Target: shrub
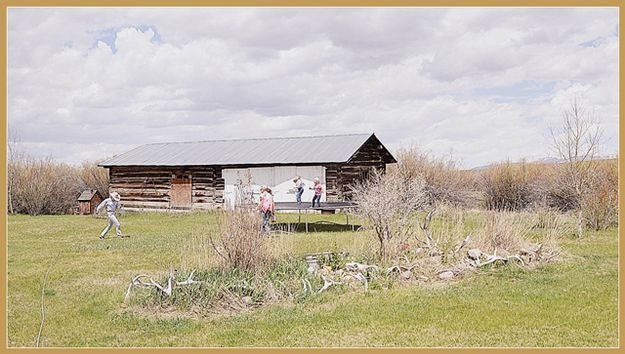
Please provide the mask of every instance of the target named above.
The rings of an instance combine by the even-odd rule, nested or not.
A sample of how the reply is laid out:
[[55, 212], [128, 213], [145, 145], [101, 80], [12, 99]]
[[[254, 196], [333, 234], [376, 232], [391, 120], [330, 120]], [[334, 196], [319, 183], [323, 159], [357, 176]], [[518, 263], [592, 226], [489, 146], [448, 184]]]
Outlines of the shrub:
[[366, 220], [370, 228], [377, 239], [379, 246], [378, 253], [381, 258], [385, 260], [397, 253], [399, 244], [410, 238], [414, 231], [413, 223], [410, 216], [427, 205], [427, 197], [422, 179], [415, 176], [408, 180], [396, 173], [385, 174], [379, 171], [373, 171], [369, 179], [358, 183], [354, 188], [355, 199], [359, 206], [354, 213]]
[[23, 213], [31, 215], [50, 214], [64, 214], [70, 212], [77, 204], [77, 198], [84, 189], [97, 189], [104, 197], [108, 197], [108, 189], [109, 181], [106, 169], [98, 167], [96, 163], [85, 162], [79, 167], [57, 162], [50, 157], [42, 158], [36, 158], [23, 154], [12, 153], [9, 159], [7, 168], [8, 202], [10, 213]]
[[553, 141], [552, 147], [562, 161], [562, 168], [566, 170], [559, 182], [573, 192], [574, 199], [577, 210], [577, 236], [582, 237], [585, 220], [584, 199], [593, 190], [590, 190], [592, 182], [597, 175], [599, 165], [595, 159], [598, 155], [603, 131], [595, 114], [591, 111], [586, 109], [584, 104], [575, 98], [571, 102], [570, 107], [563, 111], [562, 124], [558, 129], [550, 128]]
[[215, 251], [221, 258], [227, 267], [239, 269], [245, 271], [261, 271], [271, 258], [271, 251], [268, 244], [268, 239], [266, 234], [262, 232], [262, 221], [258, 214], [253, 211], [240, 209], [232, 212], [220, 212], [218, 219], [220, 238], [215, 240], [209, 233], [209, 241]]
[[549, 208], [553, 208], [561, 212], [566, 212], [579, 209], [580, 205], [577, 199], [575, 190], [571, 186], [564, 182], [567, 177], [567, 170], [560, 165], [555, 164], [548, 167], [544, 176], [538, 183], [540, 190], [543, 194], [544, 199], [542, 205]]
[[482, 228], [478, 230], [476, 244], [479, 245], [481, 250], [488, 253], [509, 254], [515, 254], [528, 243], [528, 227], [524, 224], [524, 220], [520, 214], [509, 212], [497, 212], [491, 211], [486, 214], [486, 219]]
[[610, 160], [606, 161], [601, 161], [596, 168], [595, 172], [589, 182], [589, 187], [586, 193], [582, 195], [581, 206], [585, 223], [587, 227], [596, 230], [602, 230], [618, 222], [617, 220], [618, 214], [618, 169], [617, 160]]
[[537, 192], [537, 187], [536, 182], [540, 175], [540, 165], [534, 164], [528, 164], [523, 161], [515, 164], [508, 161], [507, 162], [495, 165], [484, 170], [480, 174], [479, 185], [484, 197], [483, 203], [485, 208], [489, 210], [504, 211], [511, 211], [524, 209], [536, 203], [540, 198]]
[[110, 180], [109, 179], [109, 175], [107, 169], [98, 166], [98, 162], [92, 162], [86, 161], [81, 164], [79, 174], [81, 184], [80, 188], [83, 190], [90, 189], [96, 189], [104, 198], [108, 198]]
[[569, 230], [568, 225], [563, 215], [548, 210], [544, 210], [540, 213], [497, 212], [493, 211], [486, 212], [485, 222], [475, 231], [476, 239], [472, 246], [490, 254], [505, 255], [519, 254], [523, 250], [536, 250], [539, 246], [541, 255], [546, 257], [542, 260], [552, 259], [560, 253], [559, 245], [561, 239]]
[[15, 213], [26, 213], [30, 215], [49, 214], [61, 214], [66, 213], [77, 204], [76, 199], [80, 192], [80, 181], [76, 169], [66, 164], [56, 163], [50, 158], [37, 159], [29, 157], [25, 157], [19, 160], [11, 162], [11, 196], [12, 208]]
[[457, 206], [467, 206], [470, 202], [470, 193], [472, 181], [472, 177], [470, 173], [459, 169], [456, 161], [451, 158], [444, 158], [436, 157], [412, 147], [408, 149], [400, 149], [397, 153], [397, 164], [389, 167], [389, 173], [395, 173], [402, 177], [405, 181], [410, 181], [416, 178], [422, 178], [427, 199], [428, 205], [449, 204]]
[[570, 181], [572, 172], [569, 164], [555, 164], [545, 167], [540, 179], [536, 182], [537, 186], [536, 190], [543, 198], [542, 206], [553, 208], [561, 212], [577, 212], [585, 226], [597, 230], [604, 229], [617, 222], [618, 204], [618, 167], [616, 158], [615, 159], [601, 160], [579, 162], [579, 164], [592, 171], [577, 188], [582, 192], [579, 193]]

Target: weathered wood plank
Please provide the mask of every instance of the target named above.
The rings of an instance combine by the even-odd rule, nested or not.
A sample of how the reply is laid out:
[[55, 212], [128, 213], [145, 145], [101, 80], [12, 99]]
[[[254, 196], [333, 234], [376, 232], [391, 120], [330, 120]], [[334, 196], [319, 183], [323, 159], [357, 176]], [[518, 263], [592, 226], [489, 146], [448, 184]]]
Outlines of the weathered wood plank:
[[122, 204], [126, 207], [143, 207], [145, 208], [152, 207], [169, 208], [169, 203], [167, 202], [162, 202], [142, 201], [134, 201], [130, 202], [127, 202]]
[[139, 185], [130, 185], [126, 184], [122, 185], [118, 184], [112, 184], [110, 185], [111, 189], [114, 189], [119, 192], [133, 192], [144, 191], [157, 192], [166, 193], [170, 190], [169, 186], [162, 188], [155, 188], [151, 186]]

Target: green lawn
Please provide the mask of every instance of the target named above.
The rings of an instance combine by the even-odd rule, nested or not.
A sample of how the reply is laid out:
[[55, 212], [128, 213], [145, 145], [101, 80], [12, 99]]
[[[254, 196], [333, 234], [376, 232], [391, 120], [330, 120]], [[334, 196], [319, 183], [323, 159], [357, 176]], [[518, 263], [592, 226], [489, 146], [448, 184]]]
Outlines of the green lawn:
[[[126, 307], [122, 300], [131, 276], [141, 273], [162, 277], [171, 266], [192, 265], [196, 261], [187, 255], [190, 248], [194, 248], [213, 222], [213, 214], [188, 214], [178, 215], [129, 213], [121, 219], [124, 231], [131, 238], [113, 239], [113, 230], [105, 241], [96, 237], [106, 221], [88, 216], [10, 216], [8, 228], [8, 346], [33, 346], [39, 330], [41, 285], [45, 272], [50, 269], [45, 297], [46, 321], [41, 340], [42, 346], [52, 347], [79, 346], [99, 347], [118, 346], [412, 346], [533, 346], [618, 347], [618, 268], [617, 229], [589, 234], [583, 240], [567, 239], [563, 245], [568, 254], [565, 260], [532, 270], [510, 267], [481, 272], [444, 286], [400, 287], [363, 294], [356, 292], [339, 294], [329, 291], [301, 304], [277, 304], [241, 314], [211, 318], [194, 318], [173, 313], [150, 315]], [[297, 253], [351, 249], [362, 243], [363, 233], [347, 231], [282, 234], [280, 238], [294, 247]], [[318, 219], [345, 222], [344, 216], [314, 216]], [[279, 215], [279, 221], [295, 221], [296, 215]]]

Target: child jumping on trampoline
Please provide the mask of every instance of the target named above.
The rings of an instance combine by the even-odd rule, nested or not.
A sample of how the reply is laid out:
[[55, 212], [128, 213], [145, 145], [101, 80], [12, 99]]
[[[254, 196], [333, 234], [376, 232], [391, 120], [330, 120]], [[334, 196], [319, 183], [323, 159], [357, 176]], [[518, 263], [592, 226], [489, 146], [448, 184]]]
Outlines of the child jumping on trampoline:
[[318, 177], [313, 178], [314, 186], [309, 189], [314, 190], [314, 195], [312, 201], [312, 208], [316, 207], [315, 206], [315, 200], [317, 203], [317, 207], [320, 207], [320, 201], [323, 191], [323, 187]]
[[300, 207], [302, 202], [301, 198], [304, 191], [304, 183], [302, 180], [300, 175], [294, 177], [293, 182], [295, 183], [296, 195], [296, 199], [298, 207], [299, 208]]

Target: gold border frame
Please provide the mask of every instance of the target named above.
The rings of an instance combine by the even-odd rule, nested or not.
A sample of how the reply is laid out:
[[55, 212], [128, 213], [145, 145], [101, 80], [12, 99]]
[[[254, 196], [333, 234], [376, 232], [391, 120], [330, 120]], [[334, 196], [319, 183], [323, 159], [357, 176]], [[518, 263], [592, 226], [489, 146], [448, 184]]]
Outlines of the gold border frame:
[[[624, 205], [625, 199], [623, 192], [625, 183], [621, 177], [624, 170], [622, 156], [625, 149], [622, 144], [625, 133], [625, 127], [622, 123], [624, 108], [622, 104], [623, 90], [623, 64], [622, 27], [624, 15], [622, 2], [615, 0], [577, 1], [555, 0], [519, 0], [508, 2], [492, 0], [445, 0], [441, 1], [427, 0], [318, 0], [314, 1], [296, 0], [289, 1], [285, 0], [215, 0], [205, 1], [183, 0], [173, 4], [169, 1], [161, 0], [90, 0], [86, 1], [74, 0], [8, 0], [1, 8], [2, 36], [0, 40], [0, 48], [2, 71], [1, 78], [4, 83], [1, 104], [3, 111], [0, 120], [3, 126], [1, 137], [2, 144], [0, 148], [2, 165], [0, 172], [0, 207], [0, 223], [3, 227], [0, 237], [0, 241], [4, 246], [0, 271], [0, 278], [3, 284], [0, 294], [0, 305], [1, 309], [0, 324], [4, 331], [4, 342], [0, 351], [29, 353], [39, 350], [32, 348], [8, 348], [7, 297], [7, 257], [8, 253], [7, 232], [7, 126], [8, 121], [7, 102], [8, 83], [7, 78], [7, 16], [9, 7], [200, 7], [389, 7], [619, 7], [619, 193], [619, 206]], [[358, 353], [362, 351], [386, 353], [395, 352], [418, 352], [435, 351], [473, 353], [511, 351], [522, 353], [552, 351], [567, 353], [578, 353], [591, 350], [595, 352], [620, 352], [623, 347], [624, 332], [620, 316], [624, 300], [621, 295], [624, 289], [622, 279], [623, 263], [620, 256], [622, 245], [622, 225], [625, 218], [619, 207], [618, 252], [619, 286], [618, 317], [619, 348], [535, 348], [405, 348], [245, 348], [118, 348], [41, 348], [49, 353], [60, 353], [66, 350], [85, 352], [96, 350], [105, 353], [130, 350], [140, 353], [166, 352], [171, 350], [184, 351], [195, 351], [200, 350], [212, 352], [227, 351], [236, 353], [271, 352], [285, 353], [295, 351], [303, 353], [333, 352]]]

